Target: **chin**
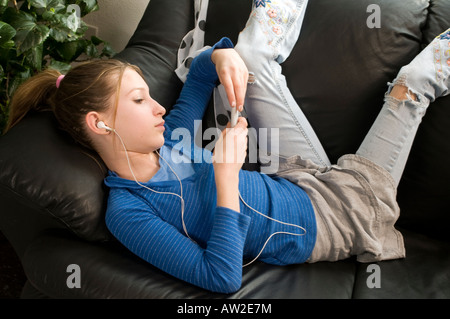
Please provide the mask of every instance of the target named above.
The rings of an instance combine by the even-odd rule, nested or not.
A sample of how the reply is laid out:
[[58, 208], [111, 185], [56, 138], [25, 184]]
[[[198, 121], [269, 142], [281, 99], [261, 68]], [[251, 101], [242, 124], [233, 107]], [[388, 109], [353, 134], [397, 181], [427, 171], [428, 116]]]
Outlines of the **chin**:
[[159, 145], [157, 145], [156, 149], [159, 149], [164, 145], [165, 139], [163, 136], [161, 139], [161, 143], [160, 141]]

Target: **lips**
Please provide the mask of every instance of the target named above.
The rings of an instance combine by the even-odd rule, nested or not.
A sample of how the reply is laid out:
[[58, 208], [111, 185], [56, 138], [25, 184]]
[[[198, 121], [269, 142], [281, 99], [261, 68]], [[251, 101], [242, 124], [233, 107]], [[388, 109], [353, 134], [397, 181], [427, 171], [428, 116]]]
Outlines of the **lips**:
[[155, 126], [158, 128], [164, 128], [165, 121], [163, 121], [157, 125]]

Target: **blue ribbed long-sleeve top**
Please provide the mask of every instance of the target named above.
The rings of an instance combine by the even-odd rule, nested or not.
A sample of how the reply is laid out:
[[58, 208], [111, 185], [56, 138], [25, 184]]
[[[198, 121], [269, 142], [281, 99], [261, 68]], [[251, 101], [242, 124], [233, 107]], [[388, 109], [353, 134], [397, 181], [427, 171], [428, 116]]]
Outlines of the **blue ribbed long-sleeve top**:
[[[306, 231], [272, 221], [254, 212], [240, 201], [240, 213], [224, 207], [217, 206], [217, 196], [211, 152], [196, 146], [186, 147], [186, 141], [181, 141], [180, 134], [171, 134], [179, 127], [186, 129], [194, 136], [194, 121], [201, 119], [218, 79], [215, 67], [211, 60], [211, 54], [214, 49], [232, 47], [231, 41], [225, 38], [195, 58], [191, 65], [189, 74], [176, 104], [165, 119], [166, 125], [164, 151], [167, 155], [171, 151], [178, 152], [191, 159], [189, 165], [191, 172], [181, 180], [185, 205], [184, 221], [191, 241], [185, 234], [182, 223], [180, 198], [169, 194], [158, 194], [140, 186], [134, 181], [121, 178], [111, 170], [104, 181], [110, 189], [106, 215], [106, 224], [114, 236], [132, 252], [156, 267], [182, 280], [211, 291], [229, 293], [237, 291], [241, 287], [243, 259], [256, 257], [271, 234], [279, 231], [304, 233], [303, 237], [282, 234], [272, 237], [258, 259], [269, 264], [283, 265], [305, 262], [312, 252], [316, 238], [316, 220], [311, 202], [302, 188], [282, 178], [262, 174], [258, 172], [241, 170], [239, 174], [239, 191], [247, 204], [263, 214], [281, 221], [302, 226]], [[170, 178], [166, 180], [149, 181], [143, 184], [156, 191], [180, 194], [180, 182], [176, 179]]]

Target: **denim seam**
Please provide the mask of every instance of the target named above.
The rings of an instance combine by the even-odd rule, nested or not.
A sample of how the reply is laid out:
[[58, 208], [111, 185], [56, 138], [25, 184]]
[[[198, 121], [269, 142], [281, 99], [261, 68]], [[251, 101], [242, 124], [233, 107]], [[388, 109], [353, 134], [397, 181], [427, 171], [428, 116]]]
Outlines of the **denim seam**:
[[[285, 96], [278, 80], [276, 76], [276, 72], [271, 63], [270, 67], [272, 72], [272, 76], [274, 79], [279, 93], [284, 104], [287, 108], [291, 117], [313, 152], [316, 157], [323, 166], [327, 167], [328, 165], [321, 157], [316, 149], [314, 145], [311, 141], [295, 115], [292, 109]], [[292, 27], [297, 20], [300, 16], [302, 12], [302, 8], [306, 2], [302, 0], [296, 2], [296, 13], [291, 17], [286, 25], [286, 31], [271, 45], [273, 50], [273, 56], [272, 58], [275, 62], [279, 54], [278, 48], [283, 40], [285, 39], [287, 34], [291, 31]]]
[[284, 104], [294, 122], [302, 135], [305, 139], [305, 140], [308, 144], [316, 157], [324, 167], [327, 167], [328, 165], [321, 157], [313, 144], [304, 130], [301, 124], [293, 112], [291, 106], [287, 101], [279, 82], [276, 78], [276, 73], [271, 64], [270, 66], [272, 73], [272, 77], [274, 78], [276, 85], [277, 89]]

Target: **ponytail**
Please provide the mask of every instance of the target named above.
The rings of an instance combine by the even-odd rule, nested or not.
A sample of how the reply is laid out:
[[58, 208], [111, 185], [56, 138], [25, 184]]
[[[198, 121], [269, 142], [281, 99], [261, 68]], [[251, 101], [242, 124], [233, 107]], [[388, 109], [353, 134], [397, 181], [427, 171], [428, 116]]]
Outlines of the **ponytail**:
[[32, 77], [25, 81], [16, 91], [11, 101], [8, 121], [5, 129], [5, 133], [18, 123], [23, 117], [31, 111], [37, 111], [52, 110], [54, 97], [56, 90], [56, 82], [61, 73], [53, 69], [47, 69]]
[[[75, 141], [88, 148], [94, 149], [86, 130], [85, 115], [91, 111], [104, 112], [112, 108], [117, 109], [117, 101], [122, 75], [128, 67], [143, 75], [139, 68], [128, 63], [113, 59], [106, 60], [94, 60], [80, 64], [70, 70], [61, 82], [59, 71], [49, 69], [45, 70], [29, 79], [20, 86], [15, 93], [11, 102], [9, 117], [5, 133], [15, 125], [30, 111], [52, 110], [61, 128], [70, 134]], [[114, 105], [111, 101], [112, 96], [116, 97]]]

